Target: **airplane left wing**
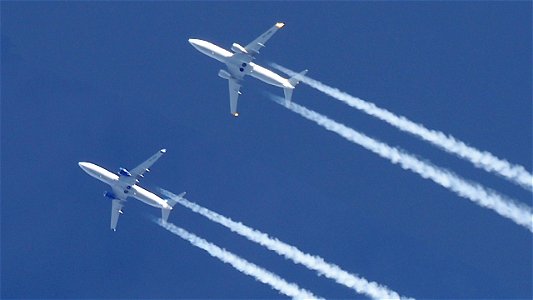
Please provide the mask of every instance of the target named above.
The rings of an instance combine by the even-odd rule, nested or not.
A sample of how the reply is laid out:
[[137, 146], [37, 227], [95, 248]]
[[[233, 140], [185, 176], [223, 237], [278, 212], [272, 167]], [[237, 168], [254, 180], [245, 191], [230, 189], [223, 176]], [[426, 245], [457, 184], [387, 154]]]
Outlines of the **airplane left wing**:
[[280, 29], [284, 26], [284, 23], [278, 22], [268, 30], [253, 41], [246, 46], [245, 49], [248, 53], [255, 54], [259, 53], [259, 50], [263, 47], [265, 47], [266, 42]]
[[232, 115], [236, 117], [239, 115], [237, 111], [237, 107], [238, 99], [239, 95], [241, 94], [240, 89], [241, 86], [237, 80], [233, 78], [229, 78], [228, 80], [229, 86], [230, 106], [230, 110]]
[[122, 214], [122, 209], [124, 205], [125, 200], [115, 199], [113, 199], [112, 202], [111, 215], [111, 219], [110, 228], [114, 231], [116, 231], [116, 229], [118, 221], [120, 214]]

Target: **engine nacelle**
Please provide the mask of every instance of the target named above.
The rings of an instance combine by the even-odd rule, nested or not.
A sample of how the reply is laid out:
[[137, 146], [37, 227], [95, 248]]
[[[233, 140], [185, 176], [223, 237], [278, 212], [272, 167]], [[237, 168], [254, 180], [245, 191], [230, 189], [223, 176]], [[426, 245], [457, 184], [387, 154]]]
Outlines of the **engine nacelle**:
[[108, 198], [112, 200], [116, 199], [116, 196], [111, 192], [107, 191], [103, 193], [104, 197]]
[[131, 173], [126, 169], [124, 168], [120, 168], [118, 174], [122, 176], [129, 177], [131, 177]]
[[227, 80], [231, 79], [231, 75], [228, 71], [221, 69], [220, 71], [219, 69], [218, 76], [224, 79], [228, 79]]
[[247, 50], [243, 47], [237, 43], [233, 43], [231, 47], [231, 50], [237, 53], [249, 54]]

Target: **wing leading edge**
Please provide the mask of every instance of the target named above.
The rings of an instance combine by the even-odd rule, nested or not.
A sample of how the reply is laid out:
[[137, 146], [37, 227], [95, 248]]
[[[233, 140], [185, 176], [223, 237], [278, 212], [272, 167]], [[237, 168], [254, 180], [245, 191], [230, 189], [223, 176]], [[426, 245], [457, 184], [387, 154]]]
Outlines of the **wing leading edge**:
[[149, 169], [166, 151], [166, 149], [161, 149], [161, 150], [139, 165], [130, 171], [132, 177], [136, 178], [143, 177], [143, 174], [147, 171], [149, 171]]
[[284, 23], [278, 22], [264, 33], [257, 38], [246, 46], [245, 49], [250, 53], [255, 54], [259, 53], [259, 50], [263, 47], [265, 47], [266, 42], [280, 29], [284, 26]]
[[110, 228], [114, 231], [116, 231], [116, 229], [118, 221], [120, 214], [122, 214], [122, 209], [124, 205], [125, 200], [115, 199], [113, 199], [112, 202], [111, 215], [111, 219]]
[[240, 114], [237, 111], [238, 98], [240, 94], [241, 94], [240, 89], [241, 86], [237, 80], [233, 78], [229, 78], [228, 80], [229, 86], [230, 106], [230, 110], [232, 115], [236, 117]]

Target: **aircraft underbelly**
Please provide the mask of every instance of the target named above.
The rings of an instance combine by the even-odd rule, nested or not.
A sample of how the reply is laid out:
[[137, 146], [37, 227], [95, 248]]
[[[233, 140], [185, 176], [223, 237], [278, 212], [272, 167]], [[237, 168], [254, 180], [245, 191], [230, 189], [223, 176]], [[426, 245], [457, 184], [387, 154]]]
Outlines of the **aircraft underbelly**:
[[208, 49], [207, 48], [205, 54], [219, 61], [224, 63], [226, 62], [228, 58], [232, 56], [232, 55], [233, 54], [226, 50], [215, 45], [211, 45], [213, 46]]
[[95, 178], [101, 181], [110, 185], [114, 184], [118, 179], [119, 177], [115, 174], [99, 166], [92, 164], [87, 164], [87, 166], [84, 170], [90, 175]]
[[207, 55], [219, 61], [220, 62], [225, 63], [227, 59], [227, 57], [220, 54], [221, 53], [213, 52], [209, 52]]
[[138, 186], [134, 186], [132, 187], [134, 194], [133, 192], [133, 197], [151, 206], [160, 208], [162, 207], [162, 203], [165, 201], [158, 196]]
[[[98, 178], [97, 176], [96, 178], [103, 182], [108, 184], [111, 185], [118, 180], [118, 176], [117, 176], [112, 173], [108, 172], [111, 174], [98, 174]], [[109, 176], [111, 175], [115, 175], [113, 176]]]
[[283, 88], [284, 86], [282, 81], [283, 79], [282, 77], [269, 70], [254, 64], [252, 65], [251, 63], [252, 69], [252, 73], [251, 71], [250, 75], [266, 83]]

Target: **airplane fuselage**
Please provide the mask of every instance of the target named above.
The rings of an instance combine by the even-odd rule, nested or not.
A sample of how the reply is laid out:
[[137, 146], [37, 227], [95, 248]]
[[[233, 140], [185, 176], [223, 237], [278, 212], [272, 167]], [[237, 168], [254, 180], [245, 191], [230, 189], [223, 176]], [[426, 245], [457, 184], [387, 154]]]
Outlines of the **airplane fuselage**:
[[[279, 75], [274, 72], [252, 62], [244, 63], [240, 60], [235, 58], [233, 53], [212, 43], [203, 40], [195, 39], [189, 39], [189, 41], [198, 51], [219, 61], [227, 65], [231, 65], [240, 70], [245, 75], [249, 75], [266, 83], [279, 87], [293, 89], [294, 87], [288, 80]], [[250, 67], [246, 68], [246, 63]]]
[[171, 206], [167, 204], [167, 202], [158, 196], [135, 184], [131, 185], [120, 181], [120, 177], [113, 173], [97, 165], [86, 162], [80, 162], [79, 165], [84, 171], [93, 177], [111, 186], [115, 194], [120, 191], [121, 195], [114, 195], [118, 199], [125, 199], [128, 197], [132, 197], [154, 207], [160, 208], [171, 209]]

